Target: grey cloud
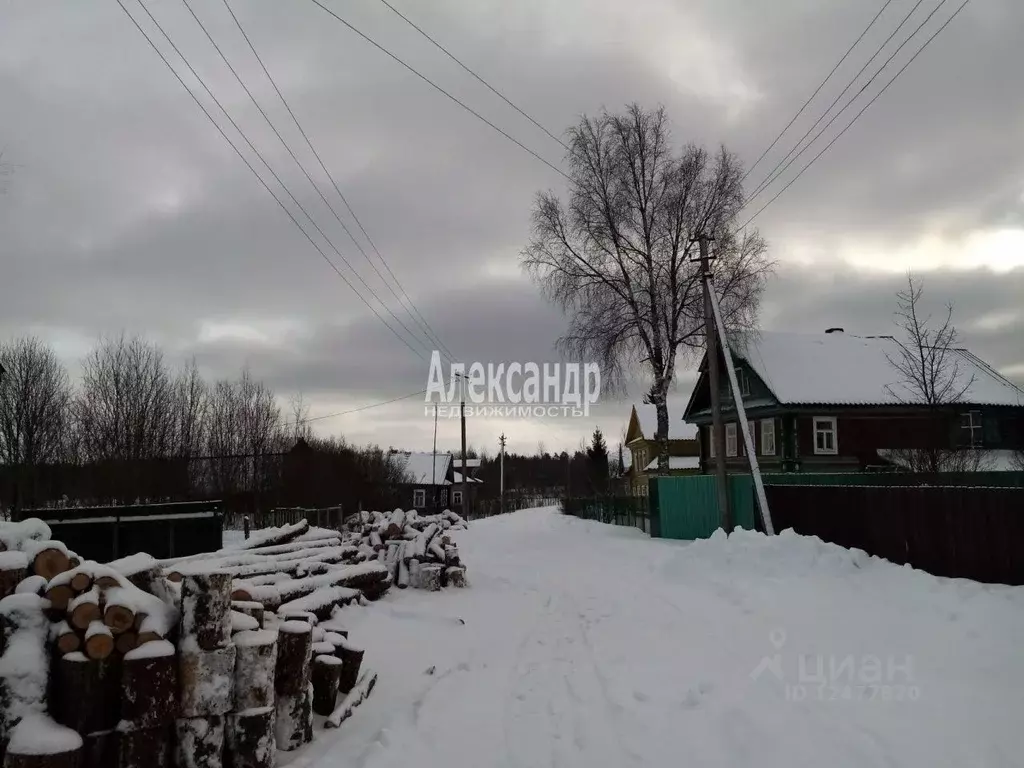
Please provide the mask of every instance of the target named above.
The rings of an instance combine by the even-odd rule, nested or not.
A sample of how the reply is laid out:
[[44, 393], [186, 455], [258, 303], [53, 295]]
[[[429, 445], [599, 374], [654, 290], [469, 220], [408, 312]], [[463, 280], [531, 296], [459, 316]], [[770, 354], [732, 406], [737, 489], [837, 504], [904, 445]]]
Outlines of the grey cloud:
[[[114, 5], [6, 3], [0, 11], [0, 143], [19, 166], [0, 201], [0, 336], [39, 331], [72, 356], [99, 333], [138, 332], [160, 341], [177, 360], [195, 354], [209, 375], [231, 375], [246, 363], [284, 395], [303, 390], [327, 409], [386, 399], [423, 387], [427, 366], [395, 340], [294, 229]], [[563, 187], [561, 179], [310, 5], [254, 1], [235, 8], [362, 221], [418, 306], [452, 350], [469, 360], [555, 360], [552, 344], [565, 324], [517, 272], [516, 255], [528, 236], [530, 202], [538, 189]], [[783, 265], [765, 300], [767, 327], [870, 326], [885, 331], [897, 278], [856, 273], [823, 259], [811, 274], [786, 265], [792, 248], [812, 242], [826, 255], [842, 243], [894, 247], [932, 232], [953, 239], [976, 227], [1021, 225], [1024, 163], [1016, 143], [1024, 117], [1016, 92], [1024, 9], [1011, 0], [972, 4], [861, 121], [758, 222]], [[663, 23], [649, 38], [619, 21], [619, 5], [584, 2], [466, 3], [447, 1], [399, 6], [556, 133], [585, 113], [631, 101], [667, 104], [678, 141], [725, 142], [749, 161], [756, 157], [876, 10], [854, 3], [652, 2], [648, 12]], [[1019, 269], [1010, 274], [935, 272], [927, 275], [930, 296], [956, 299], [965, 342], [995, 365], [1008, 368], [1022, 364], [1013, 296], [1024, 293]], [[397, 304], [260, 122], [179, 3], [150, 4], [203, 74], [212, 73], [218, 93], [360, 273], [397, 312]], [[563, 150], [509, 109], [377, 3], [336, 6], [354, 22], [555, 164]], [[220, 4], [195, 4], [290, 139], [302, 147]], [[652, 53], [668, 38], [706, 53], [721, 71], [757, 96], [748, 101], [708, 93], [704, 70], [681, 74]], [[328, 426], [381, 442], [424, 441], [431, 431], [402, 407]], [[199, 338], [213, 323], [269, 329], [267, 341]], [[617, 436], [623, 403], [612, 402], [595, 418]], [[558, 425], [548, 428], [572, 444], [593, 425]]]

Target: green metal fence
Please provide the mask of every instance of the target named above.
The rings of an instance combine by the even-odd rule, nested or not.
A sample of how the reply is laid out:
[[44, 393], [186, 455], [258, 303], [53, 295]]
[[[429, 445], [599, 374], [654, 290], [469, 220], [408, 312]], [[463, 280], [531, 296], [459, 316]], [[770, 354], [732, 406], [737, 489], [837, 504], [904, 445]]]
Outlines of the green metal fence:
[[[650, 532], [652, 536], [688, 540], [709, 537], [720, 525], [716, 479], [713, 474], [651, 478], [649, 487], [650, 505]], [[779, 473], [762, 475], [764, 484], [829, 486], [842, 485], [905, 486], [969, 486], [999, 488], [1024, 488], [1024, 472], [978, 472], [972, 473], [914, 474], [904, 473]], [[745, 529], [761, 529], [760, 515], [756, 502], [752, 478], [749, 474], [731, 474], [728, 481], [734, 524]]]
[[628, 496], [617, 496], [615, 497], [567, 498], [561, 501], [562, 513], [585, 519], [628, 527], [634, 527], [651, 534], [648, 498], [644, 497]]

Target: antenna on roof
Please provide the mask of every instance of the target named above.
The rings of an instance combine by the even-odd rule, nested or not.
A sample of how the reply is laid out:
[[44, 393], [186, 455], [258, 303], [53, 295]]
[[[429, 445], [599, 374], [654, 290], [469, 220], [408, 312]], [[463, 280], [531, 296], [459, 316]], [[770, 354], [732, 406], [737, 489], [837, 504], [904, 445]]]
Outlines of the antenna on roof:
[[840, 327], [831, 327], [826, 330], [826, 334], [832, 334], [837, 333], [841, 334], [845, 333], [844, 328]]

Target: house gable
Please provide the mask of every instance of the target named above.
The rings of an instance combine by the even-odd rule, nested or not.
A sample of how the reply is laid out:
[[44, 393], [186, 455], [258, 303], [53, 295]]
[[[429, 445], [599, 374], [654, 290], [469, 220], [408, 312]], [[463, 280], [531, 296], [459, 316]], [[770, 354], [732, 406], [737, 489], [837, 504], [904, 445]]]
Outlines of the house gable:
[[[742, 359], [733, 359], [741, 389], [746, 390], [741, 399], [746, 409], [777, 407], [779, 402], [773, 391], [757, 372]], [[689, 423], [702, 425], [710, 422], [712, 417], [710, 382], [705, 357], [701, 362], [699, 378], [682, 418]], [[723, 412], [727, 413], [735, 411], [735, 405], [729, 380], [723, 360], [720, 369], [720, 390]]]

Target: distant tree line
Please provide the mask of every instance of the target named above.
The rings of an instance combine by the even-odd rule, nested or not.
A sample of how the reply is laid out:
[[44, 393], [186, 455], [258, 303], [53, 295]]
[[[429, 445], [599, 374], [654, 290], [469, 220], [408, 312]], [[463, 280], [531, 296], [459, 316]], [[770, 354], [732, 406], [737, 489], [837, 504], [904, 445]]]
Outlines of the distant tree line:
[[[80, 377], [75, 382], [53, 348], [33, 336], [0, 344], [0, 506], [13, 507], [224, 497], [256, 503], [258, 498], [283, 504], [340, 503], [340, 489], [347, 486], [346, 495], [373, 497], [371, 489], [389, 482], [382, 450], [375, 448], [359, 449], [339, 441], [314, 440], [300, 399], [293, 407], [298, 417], [287, 423], [274, 392], [244, 369], [238, 377], [207, 381], [193, 360], [177, 368], [170, 363], [158, 345], [126, 335], [101, 339], [82, 360]], [[311, 464], [314, 451], [329, 455], [335, 493], [308, 471], [294, 468], [301, 463]], [[301, 490], [287, 488], [291, 475], [308, 486]], [[295, 444], [301, 437], [306, 450], [296, 453]]]
[[[607, 445], [601, 430], [596, 428], [588, 446], [582, 446], [573, 452], [549, 453], [541, 443], [536, 454], [506, 453], [504, 464], [505, 489], [507, 495], [542, 496], [568, 495], [577, 496], [601, 495], [611, 491], [615, 468], [610, 460]], [[476, 474], [485, 484], [481, 490], [484, 497], [497, 497], [500, 490], [500, 456], [481, 455], [481, 467]], [[469, 449], [468, 454], [476, 458], [477, 452]]]

